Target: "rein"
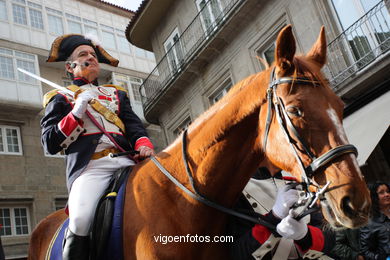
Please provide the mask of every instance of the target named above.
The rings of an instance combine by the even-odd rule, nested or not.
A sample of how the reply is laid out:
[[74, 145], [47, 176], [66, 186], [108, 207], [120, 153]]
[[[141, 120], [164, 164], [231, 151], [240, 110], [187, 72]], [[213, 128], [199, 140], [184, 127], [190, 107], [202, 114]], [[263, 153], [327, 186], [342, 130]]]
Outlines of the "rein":
[[187, 133], [187, 129], [183, 133], [183, 142], [182, 149], [186, 159], [183, 158], [187, 174], [194, 192], [191, 191], [187, 188], [174, 177], [173, 177], [169, 171], [165, 169], [157, 159], [156, 157], [152, 156], [151, 159], [153, 163], [157, 166], [164, 175], [183, 191], [192, 198], [208, 206], [228, 214], [250, 221], [257, 224], [263, 225], [271, 230], [275, 230], [276, 227], [268, 222], [265, 221], [260, 218], [256, 218], [233, 210], [216, 203], [212, 201], [203, 195], [200, 194], [195, 187], [190, 169], [189, 168], [185, 147], [187, 142], [186, 139]]

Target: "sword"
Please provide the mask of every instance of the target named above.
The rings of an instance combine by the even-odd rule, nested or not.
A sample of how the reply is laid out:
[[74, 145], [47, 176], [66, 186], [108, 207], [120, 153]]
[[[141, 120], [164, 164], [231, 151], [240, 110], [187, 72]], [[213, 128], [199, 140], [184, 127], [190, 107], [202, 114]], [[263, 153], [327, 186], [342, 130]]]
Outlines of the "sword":
[[50, 86], [54, 88], [62, 91], [66, 93], [67, 94], [71, 95], [72, 97], [74, 96], [74, 92], [53, 82], [50, 81], [35, 74], [20, 68], [18, 68], [16, 69], [23, 73], [44, 83], [45, 83]]

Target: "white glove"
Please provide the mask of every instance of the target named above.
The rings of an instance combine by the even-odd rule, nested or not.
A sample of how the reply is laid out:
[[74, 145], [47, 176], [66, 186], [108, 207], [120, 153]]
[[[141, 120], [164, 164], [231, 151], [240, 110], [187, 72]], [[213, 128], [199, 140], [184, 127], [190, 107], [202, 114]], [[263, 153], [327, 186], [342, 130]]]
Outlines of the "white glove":
[[299, 199], [299, 194], [298, 190], [294, 189], [295, 185], [294, 186], [290, 185], [287, 185], [278, 191], [275, 203], [272, 209], [273, 214], [277, 217], [281, 219], [285, 218], [287, 216], [290, 209]]
[[72, 112], [73, 115], [78, 118], [82, 118], [82, 117], [86, 110], [88, 105], [88, 102], [97, 96], [91, 91], [89, 90], [87, 91], [85, 91], [78, 95], [74, 106], [71, 112]]
[[292, 210], [291, 210], [289, 215], [287, 217], [283, 218], [281, 222], [278, 224], [276, 228], [278, 233], [282, 236], [289, 239], [298, 240], [302, 239], [307, 234], [308, 230], [307, 224], [302, 219], [298, 221], [293, 217]]

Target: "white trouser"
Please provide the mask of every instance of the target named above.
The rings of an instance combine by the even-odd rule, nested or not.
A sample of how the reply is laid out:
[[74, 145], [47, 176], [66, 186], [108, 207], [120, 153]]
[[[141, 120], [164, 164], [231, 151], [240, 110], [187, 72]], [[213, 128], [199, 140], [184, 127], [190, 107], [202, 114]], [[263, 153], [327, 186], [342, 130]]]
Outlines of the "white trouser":
[[70, 231], [77, 235], [82, 236], [88, 235], [98, 202], [101, 197], [108, 186], [113, 173], [120, 168], [123, 168], [134, 164], [134, 162], [128, 158], [124, 156], [113, 158], [107, 156], [96, 160], [91, 160], [84, 171], [82, 173], [73, 183], [69, 195], [68, 205], [69, 211], [69, 227]]

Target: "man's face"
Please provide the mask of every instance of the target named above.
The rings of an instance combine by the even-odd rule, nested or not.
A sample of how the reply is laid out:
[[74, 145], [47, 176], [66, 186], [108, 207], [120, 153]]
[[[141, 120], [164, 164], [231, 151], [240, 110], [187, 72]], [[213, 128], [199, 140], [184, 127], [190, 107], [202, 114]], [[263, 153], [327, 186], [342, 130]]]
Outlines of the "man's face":
[[[75, 78], [78, 77], [83, 77], [91, 81], [95, 80], [98, 76], [100, 71], [100, 65], [99, 65], [95, 51], [91, 46], [87, 45], [79, 45], [73, 52], [71, 56], [71, 63], [77, 64], [73, 69], [70, 64], [66, 64], [67, 71], [73, 74]], [[84, 66], [86, 61], [90, 65]]]

